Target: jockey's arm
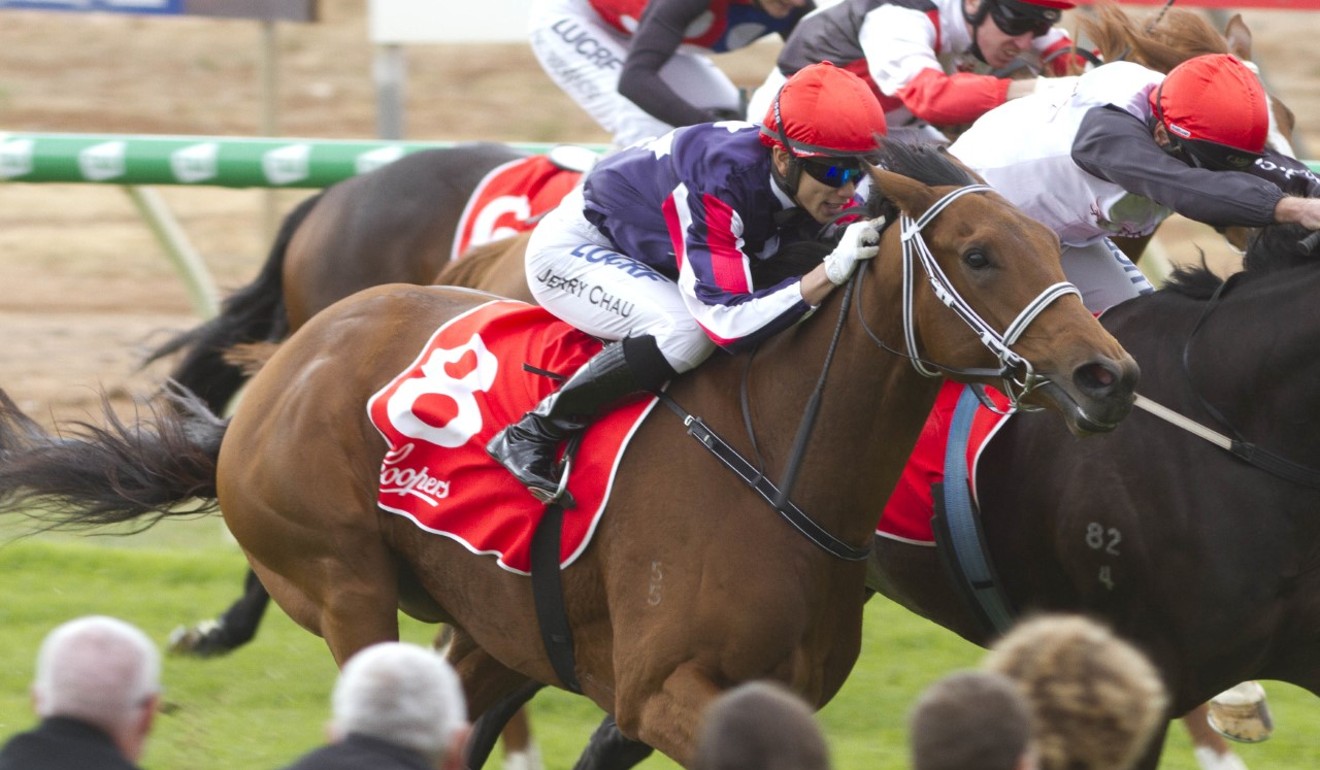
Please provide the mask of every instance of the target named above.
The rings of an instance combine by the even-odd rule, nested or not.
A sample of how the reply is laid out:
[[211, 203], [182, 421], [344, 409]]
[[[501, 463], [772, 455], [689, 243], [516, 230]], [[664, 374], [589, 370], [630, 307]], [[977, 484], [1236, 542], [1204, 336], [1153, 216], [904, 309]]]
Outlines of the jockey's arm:
[[1267, 148], [1260, 159], [1251, 167], [1243, 171], [1271, 182], [1288, 194], [1306, 197], [1320, 197], [1320, 180], [1305, 163]]
[[1091, 109], [1084, 117], [1072, 146], [1071, 157], [1078, 166], [1088, 173], [1119, 185], [1128, 192], [1150, 199], [1190, 219], [1214, 226], [1263, 226], [1276, 221], [1275, 210], [1284, 194], [1275, 184], [1244, 172], [1207, 170], [1192, 167], [1169, 154], [1155, 142], [1150, 130], [1141, 119], [1117, 107], [1105, 106]]
[[946, 74], [937, 49], [938, 35], [933, 21], [927, 13], [891, 4], [885, 4], [867, 13], [858, 31], [858, 44], [864, 56], [868, 73], [880, 92], [899, 99], [914, 116], [936, 126], [960, 125], [968, 123], [1006, 100], [1010, 80], [973, 73]]
[[709, 11], [710, 0], [652, 0], [647, 6], [630, 43], [618, 84], [620, 94], [657, 119], [672, 126], [683, 126], [729, 118], [714, 111], [696, 107], [676, 92], [658, 74], [682, 44], [685, 29], [702, 14]]
[[1034, 80], [1017, 81], [972, 73], [947, 74], [941, 69], [925, 69], [897, 91], [897, 95], [915, 116], [935, 126], [959, 125], [973, 122], [984, 113], [1005, 102], [1009, 97], [1011, 84], [1022, 83], [1034, 86]]

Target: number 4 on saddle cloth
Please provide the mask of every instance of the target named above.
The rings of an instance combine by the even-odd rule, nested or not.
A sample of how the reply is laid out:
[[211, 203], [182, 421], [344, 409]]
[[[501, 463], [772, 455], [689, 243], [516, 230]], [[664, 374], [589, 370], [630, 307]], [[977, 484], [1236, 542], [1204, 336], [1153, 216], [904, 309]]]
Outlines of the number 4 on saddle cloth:
[[[370, 418], [389, 446], [380, 470], [378, 503], [384, 510], [406, 517], [425, 530], [454, 539], [474, 553], [495, 555], [501, 568], [530, 575], [532, 535], [545, 509], [507, 470], [487, 456], [485, 446], [498, 430], [515, 421], [558, 386], [558, 382], [542, 373], [527, 371], [524, 365], [546, 372], [572, 373], [603, 347], [600, 341], [565, 324], [540, 307], [499, 299], [478, 307], [438, 328], [411, 365], [367, 401]], [[560, 566], [567, 566], [583, 552], [606, 504], [611, 484], [628, 441], [658, 399], [645, 393], [611, 411], [586, 430], [575, 456], [568, 488], [578, 505], [564, 510], [560, 550]]]

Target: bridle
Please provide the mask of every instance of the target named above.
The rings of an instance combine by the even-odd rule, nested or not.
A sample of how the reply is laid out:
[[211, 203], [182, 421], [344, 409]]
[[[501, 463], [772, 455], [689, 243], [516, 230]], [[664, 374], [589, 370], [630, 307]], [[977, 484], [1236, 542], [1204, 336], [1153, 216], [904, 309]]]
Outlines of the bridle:
[[[903, 321], [907, 352], [898, 351], [882, 341], [868, 325], [859, 301], [857, 305], [859, 324], [872, 342], [881, 350], [908, 358], [917, 372], [926, 377], [936, 377], [946, 373], [964, 374], [972, 377], [999, 377], [1010, 405], [999, 409], [978, 387], [973, 390], [985, 406], [1002, 414], [1037, 410], [1041, 408], [1021, 403], [1025, 397], [1048, 380], [1035, 372], [1031, 363], [1010, 348], [1033, 321], [1054, 301], [1068, 294], [1081, 295], [1075, 285], [1065, 281], [1047, 287], [1029, 302], [1002, 334], [994, 330], [959, 294], [938, 264], [921, 234], [923, 229], [950, 204], [968, 193], [995, 192], [989, 185], [975, 184], [957, 188], [941, 197], [915, 220], [906, 214], [900, 214], [903, 267]], [[915, 262], [919, 260], [937, 298], [963, 320], [1000, 362], [1000, 369], [953, 368], [928, 361], [917, 352], [913, 303]], [[834, 334], [828, 347], [820, 376], [804, 410], [787, 462], [782, 486], [766, 499], [782, 514], [791, 504], [789, 498], [806, 450], [850, 304], [870, 260], [863, 260], [847, 284]], [[754, 448], [756, 444], [744, 389], [742, 397], [744, 419]], [[814, 538], [815, 542], [833, 553], [838, 553]]]
[[[998, 376], [1010, 401], [1006, 410], [988, 405], [1000, 413], [1009, 414], [1039, 409], [1021, 402], [1048, 379], [1034, 371], [1033, 364], [1010, 348], [1031, 324], [1053, 301], [1070, 294], [1081, 296], [1075, 284], [1065, 281], [1048, 286], [1023, 308], [1002, 334], [989, 325], [957, 291], [934, 257], [921, 234], [923, 229], [948, 206], [962, 196], [971, 193], [994, 192], [988, 185], [976, 184], [958, 188], [946, 194], [916, 219], [901, 213], [899, 219], [903, 264], [903, 319], [906, 353], [893, 350], [871, 330], [858, 310], [863, 329], [878, 347], [907, 357], [917, 372], [926, 377], [936, 377], [951, 373], [975, 376]], [[921, 264], [935, 296], [965, 322], [1000, 363], [999, 370], [960, 369], [934, 363], [920, 356], [916, 339], [914, 310], [915, 264], [918, 260]]]

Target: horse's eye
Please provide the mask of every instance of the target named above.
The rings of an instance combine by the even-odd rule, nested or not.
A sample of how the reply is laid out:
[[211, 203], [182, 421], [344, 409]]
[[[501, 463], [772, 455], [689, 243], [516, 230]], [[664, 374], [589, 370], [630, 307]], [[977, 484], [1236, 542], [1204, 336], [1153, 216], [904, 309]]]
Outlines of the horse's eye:
[[963, 258], [966, 264], [973, 269], [980, 269], [990, 266], [990, 261], [986, 255], [981, 250], [973, 250], [966, 253]]

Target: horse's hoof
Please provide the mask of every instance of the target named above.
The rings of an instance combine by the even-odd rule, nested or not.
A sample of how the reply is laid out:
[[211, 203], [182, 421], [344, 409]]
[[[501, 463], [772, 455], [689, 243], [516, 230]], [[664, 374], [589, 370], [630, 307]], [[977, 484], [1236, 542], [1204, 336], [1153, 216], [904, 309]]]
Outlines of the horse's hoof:
[[167, 641], [166, 650], [169, 655], [199, 657], [213, 657], [225, 654], [232, 650], [218, 640], [220, 623], [213, 619], [200, 622], [193, 626], [179, 626], [171, 632]]
[[1267, 740], [1272, 734], [1273, 724], [1263, 687], [1256, 681], [1242, 683], [1215, 696], [1208, 704], [1207, 722], [1211, 728], [1229, 740], [1245, 743], [1257, 743]]

